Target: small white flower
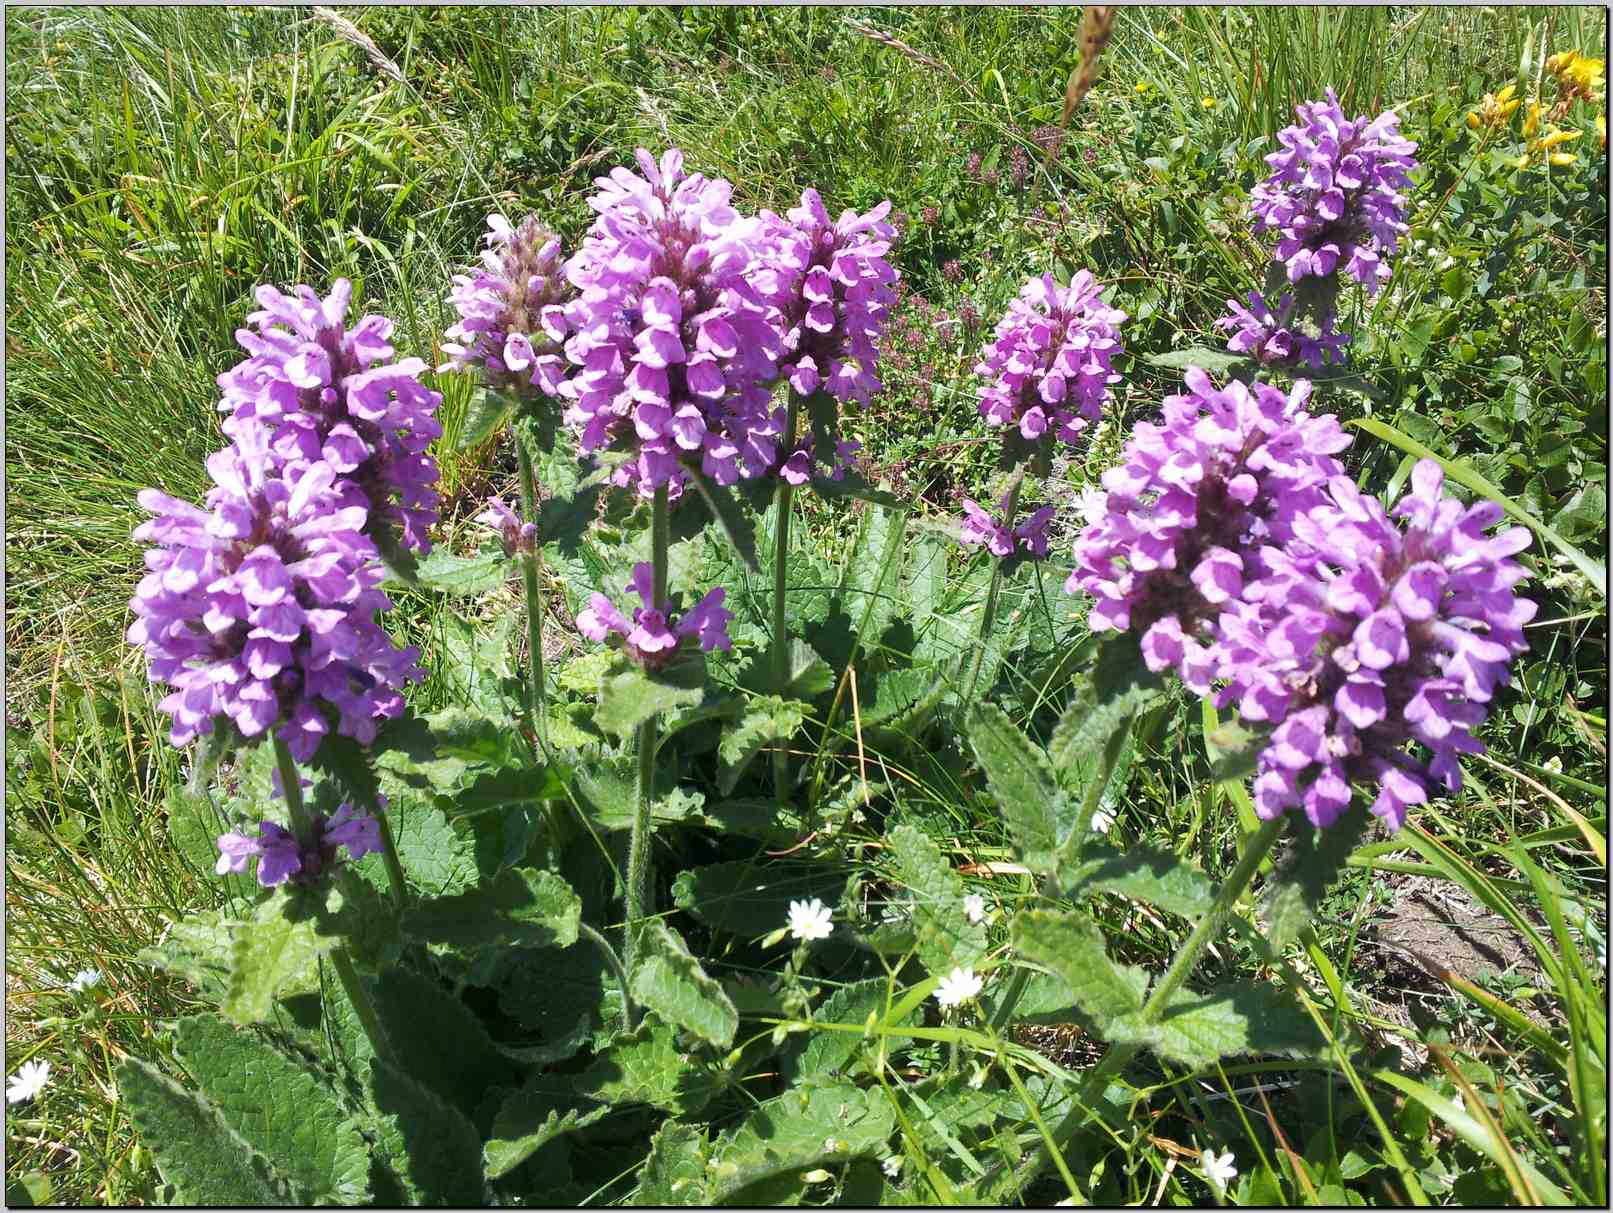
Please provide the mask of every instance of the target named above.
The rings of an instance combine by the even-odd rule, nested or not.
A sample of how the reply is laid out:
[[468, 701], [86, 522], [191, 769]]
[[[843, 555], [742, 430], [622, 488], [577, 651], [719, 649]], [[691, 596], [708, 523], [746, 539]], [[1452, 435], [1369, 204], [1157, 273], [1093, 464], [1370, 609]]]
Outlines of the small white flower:
[[977, 893], [971, 893], [964, 896], [963, 904], [965, 915], [971, 923], [982, 923], [986, 916], [986, 908], [983, 896]]
[[66, 989], [77, 994], [100, 984], [103, 975], [97, 969], [85, 969], [77, 972]]
[[1211, 1150], [1201, 1152], [1200, 1161], [1203, 1174], [1211, 1186], [1218, 1194], [1223, 1192], [1238, 1173], [1234, 1163], [1234, 1156], [1231, 1151], [1218, 1155]]
[[982, 989], [983, 981], [969, 968], [955, 967], [949, 975], [941, 981], [934, 994], [939, 1006], [944, 1009], [958, 1006], [975, 998]]
[[892, 1155], [882, 1161], [882, 1169], [887, 1177], [894, 1179], [898, 1177], [905, 1159], [903, 1155]]
[[7, 1103], [14, 1104], [30, 1100], [37, 1096], [47, 1084], [50, 1074], [50, 1064], [44, 1061], [31, 1061], [23, 1064], [16, 1073], [7, 1080], [6, 1097]]
[[796, 940], [811, 941], [827, 938], [832, 932], [831, 912], [819, 899], [815, 898], [810, 901], [791, 901], [789, 911], [789, 932]]
[[1098, 834], [1106, 834], [1113, 828], [1116, 819], [1112, 813], [1101, 809], [1093, 813], [1090, 824], [1091, 832]]

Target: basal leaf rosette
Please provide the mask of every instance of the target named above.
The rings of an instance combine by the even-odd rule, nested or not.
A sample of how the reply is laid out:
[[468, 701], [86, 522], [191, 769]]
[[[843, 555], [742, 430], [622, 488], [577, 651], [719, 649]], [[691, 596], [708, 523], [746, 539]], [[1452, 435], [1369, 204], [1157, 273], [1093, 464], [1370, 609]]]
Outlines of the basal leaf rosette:
[[236, 330], [236, 339], [250, 357], [218, 376], [225, 434], [236, 439], [244, 427], [258, 422], [270, 428], [269, 453], [276, 466], [324, 462], [337, 475], [337, 492], [345, 505], [364, 508], [372, 535], [383, 525], [397, 532], [404, 546], [422, 553], [430, 551], [429, 529], [438, 518], [437, 462], [425, 451], [442, 432], [435, 415], [442, 396], [421, 383], [427, 365], [419, 358], [395, 359], [392, 321], [381, 315], [366, 315], [350, 330], [344, 326], [352, 289], [350, 281], [338, 278], [324, 300], [311, 287], [298, 285], [290, 297], [265, 284], [254, 292], [261, 309], [247, 315], [249, 327]]
[[1092, 491], [1082, 503], [1087, 522], [1074, 547], [1075, 565], [1064, 589], [1093, 596], [1088, 625], [1095, 631], [1133, 631], [1139, 635], [1145, 662], [1154, 673], [1172, 668], [1195, 692], [1208, 692], [1215, 670], [1215, 622], [1224, 604], [1238, 596], [1246, 580], [1262, 573], [1261, 554], [1267, 544], [1283, 545], [1293, 533], [1294, 520], [1319, 501], [1329, 478], [1343, 471], [1334, 455], [1350, 443], [1334, 416], [1307, 413], [1311, 384], [1300, 379], [1288, 393], [1268, 385], [1233, 381], [1218, 389], [1203, 370], [1191, 367], [1184, 375], [1187, 391], [1164, 399], [1162, 423], [1138, 422], [1124, 451], [1124, 463], [1104, 473], [1101, 491]]
[[328, 462], [281, 464], [271, 451], [272, 429], [262, 421], [237, 418], [234, 445], [208, 458], [213, 484], [203, 508], [149, 488], [137, 498], [155, 517], [134, 530], [135, 541], [155, 543], [144, 555], [148, 571], [129, 606], [137, 617], [126, 635], [146, 650], [150, 679], [174, 687], [159, 705], [172, 719], [171, 741], [182, 746], [226, 718], [250, 741], [273, 729], [300, 762], [312, 759], [335, 714], [336, 732], [368, 745], [382, 720], [399, 714], [403, 709], [402, 687], [424, 677], [414, 647], [398, 649], [374, 618], [392, 604], [377, 587], [383, 576], [374, 543], [364, 534], [365, 507], [352, 501]]
[[565, 271], [560, 242], [533, 214], [514, 227], [500, 214], [489, 215], [480, 265], [467, 273], [455, 274], [449, 299], [459, 318], [446, 330], [443, 351], [449, 358], [438, 370], [468, 370], [477, 373], [490, 388], [527, 400], [558, 396], [567, 368], [562, 348], [569, 331], [565, 307], [573, 292]]
[[1523, 526], [1486, 534], [1503, 517], [1501, 507], [1485, 499], [1467, 507], [1442, 493], [1443, 474], [1437, 462], [1422, 460], [1412, 472], [1411, 486], [1390, 515], [1343, 474], [1330, 479], [1322, 501], [1295, 519], [1289, 549], [1264, 551], [1265, 574], [1247, 586], [1220, 618], [1219, 677], [1227, 682], [1217, 702], [1235, 704], [1245, 719], [1274, 727], [1260, 756], [1254, 789], [1257, 812], [1266, 819], [1299, 807], [1313, 824], [1326, 827], [1349, 805], [1353, 784], [1376, 786], [1372, 811], [1398, 830], [1410, 805], [1424, 802], [1437, 786], [1453, 792], [1461, 786], [1459, 755], [1483, 751], [1473, 732], [1484, 719], [1497, 687], [1510, 681], [1509, 663], [1527, 649], [1522, 627], [1536, 614], [1536, 604], [1513, 593], [1526, 571], [1510, 557], [1527, 547], [1530, 533]]
[[614, 481], [649, 497], [662, 485], [674, 496], [682, 490], [685, 461], [721, 485], [765, 474], [775, 465], [784, 413], [769, 406], [782, 346], [774, 315], [750, 280], [764, 265], [766, 242], [758, 219], [742, 217], [730, 204], [730, 183], [684, 172], [682, 153], [672, 148], [657, 161], [643, 148], [636, 153], [642, 176], [620, 167], [596, 181], [599, 191], [589, 201], [599, 215], [566, 270], [579, 295], [566, 310], [572, 332], [564, 348], [574, 370], [560, 389], [568, 404], [564, 415], [584, 452], [623, 451], [631, 457], [614, 472]]
[[980, 390], [979, 413], [994, 427], [1014, 426], [1025, 441], [1035, 443], [1051, 432], [1064, 442], [1073, 443], [1090, 423], [1097, 420], [1119, 375], [1112, 371], [1112, 359], [1122, 351], [1118, 328], [1127, 315], [1102, 303], [1102, 289], [1088, 272], [1081, 271], [1067, 287], [1058, 287], [1050, 273], [1029, 280], [1008, 308], [974, 370], [987, 380]]

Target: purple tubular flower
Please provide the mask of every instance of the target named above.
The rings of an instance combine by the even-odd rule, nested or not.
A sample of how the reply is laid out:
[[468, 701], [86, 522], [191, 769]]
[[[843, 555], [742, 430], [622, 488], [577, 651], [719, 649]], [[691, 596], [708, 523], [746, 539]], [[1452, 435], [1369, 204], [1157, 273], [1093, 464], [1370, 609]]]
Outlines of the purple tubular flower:
[[[1348, 804], [1353, 781], [1377, 784], [1372, 811], [1398, 830], [1411, 804], [1424, 802], [1436, 784], [1454, 792], [1460, 785], [1459, 755], [1483, 751], [1471, 731], [1482, 722], [1496, 687], [1509, 681], [1509, 662], [1527, 649], [1522, 627], [1536, 614], [1536, 604], [1512, 593], [1526, 571], [1509, 558], [1529, 545], [1528, 530], [1515, 526], [1490, 537], [1485, 532], [1502, 518], [1500, 506], [1485, 500], [1468, 507], [1443, 495], [1439, 464], [1424, 459], [1413, 470], [1410, 488], [1390, 515], [1342, 474], [1329, 480], [1323, 501], [1295, 520], [1289, 551], [1265, 550], [1266, 575], [1251, 582], [1221, 617], [1220, 676], [1228, 681], [1217, 701], [1236, 704], [1244, 718], [1276, 725], [1257, 767], [1255, 807], [1265, 819], [1299, 806], [1317, 826], [1329, 825]], [[1431, 753], [1426, 765], [1405, 748], [1410, 740]]]
[[1191, 688], [1204, 694], [1214, 674], [1213, 623], [1223, 604], [1239, 595], [1246, 581], [1262, 575], [1261, 545], [1287, 543], [1302, 512], [1319, 502], [1328, 479], [1344, 470], [1333, 456], [1350, 443], [1333, 416], [1306, 413], [1311, 384], [1300, 379], [1289, 394], [1257, 382], [1252, 388], [1235, 381], [1218, 390], [1201, 368], [1185, 372], [1187, 393], [1165, 398], [1163, 424], [1139, 423], [1125, 449], [1125, 463], [1103, 474], [1103, 490], [1085, 503], [1089, 524], [1075, 542], [1075, 566], [1064, 588], [1094, 596], [1088, 624], [1094, 630], [1136, 631], [1149, 669], [1174, 668]]
[[1251, 193], [1251, 209], [1257, 230], [1275, 229], [1281, 234], [1276, 253], [1292, 283], [1309, 276], [1327, 277], [1340, 265], [1372, 295], [1391, 276], [1387, 260], [1396, 250], [1399, 236], [1407, 230], [1403, 190], [1411, 185], [1407, 174], [1418, 165], [1412, 155], [1417, 145], [1399, 136], [1399, 116], [1390, 110], [1369, 121], [1365, 116], [1347, 121], [1330, 87], [1325, 100], [1300, 104], [1296, 110], [1300, 122], [1277, 133], [1282, 150], [1265, 156], [1274, 173]]
[[529, 553], [535, 551], [538, 529], [535, 524], [521, 520], [499, 495], [488, 500], [488, 508], [475, 518], [476, 522], [490, 528], [499, 534], [505, 556], [512, 556], [518, 552]]
[[1348, 335], [1337, 332], [1330, 316], [1315, 338], [1292, 326], [1295, 302], [1291, 293], [1282, 295], [1275, 315], [1259, 291], [1249, 291], [1247, 309], [1230, 298], [1225, 303], [1230, 312], [1215, 322], [1217, 327], [1235, 330], [1227, 344], [1228, 351], [1249, 355], [1264, 366], [1294, 367], [1302, 363], [1319, 370], [1325, 361], [1337, 365], [1344, 361], [1344, 347], [1349, 341]]
[[669, 662], [685, 638], [694, 640], [705, 653], [716, 647], [728, 652], [732, 645], [726, 629], [733, 616], [723, 605], [726, 591], [720, 587], [710, 590], [702, 599], [673, 622], [669, 603], [653, 603], [653, 568], [648, 562], [637, 563], [628, 587], [644, 605], [634, 608], [631, 621], [602, 593], [594, 592], [589, 606], [576, 616], [577, 629], [591, 641], [606, 642], [612, 634], [620, 636], [630, 657], [647, 670], [658, 669]]
[[438, 370], [476, 370], [490, 387], [532, 397], [531, 387], [543, 396], [556, 397], [567, 370], [562, 348], [570, 329], [565, 306], [573, 293], [566, 278], [560, 242], [533, 214], [513, 229], [503, 215], [489, 214], [480, 268], [454, 276], [450, 298], [459, 318], [447, 331], [442, 350], [450, 357]]
[[392, 605], [377, 587], [383, 575], [374, 543], [363, 533], [366, 510], [349, 498], [328, 462], [278, 464], [271, 450], [271, 427], [254, 419], [236, 419], [236, 445], [211, 455], [207, 465], [215, 483], [204, 509], [149, 488], [137, 500], [156, 516], [134, 530], [135, 541], [156, 543], [144, 556], [148, 571], [129, 606], [136, 617], [126, 637], [146, 650], [150, 678], [175, 688], [159, 705], [172, 717], [171, 740], [178, 746], [213, 730], [217, 717], [228, 717], [248, 740], [273, 728], [300, 762], [312, 758], [330, 725], [323, 706], [336, 709], [338, 732], [368, 745], [380, 720], [402, 712], [402, 686], [425, 675], [415, 664], [416, 648], [396, 649], [374, 616]]
[[[244, 873], [249, 859], [257, 858], [257, 879], [262, 887], [274, 887], [291, 879], [312, 880], [337, 862], [337, 847], [343, 847], [351, 860], [382, 849], [379, 820], [372, 815], [358, 813], [350, 803], [343, 803], [331, 818], [319, 817], [314, 823], [317, 841], [305, 847], [286, 829], [274, 822], [265, 820], [259, 823], [257, 839], [236, 831], [219, 836], [216, 842], [221, 854], [215, 869], [219, 875]], [[385, 797], [380, 797], [381, 807], [385, 808]]]
[[[1036, 558], [1045, 558], [1048, 548], [1047, 529], [1055, 511], [1051, 506], [1038, 509], [1017, 526], [1011, 528], [1009, 521], [1002, 521], [972, 500], [965, 498], [962, 503], [966, 513], [959, 540], [965, 546], [984, 546], [996, 557], [1009, 557], [1017, 548]], [[1009, 498], [1006, 494], [999, 503], [999, 511], [1005, 515], [1009, 505]]]
[[988, 379], [980, 391], [979, 411], [992, 426], [1016, 425], [1026, 441], [1036, 441], [1051, 431], [1064, 441], [1073, 444], [1089, 423], [1098, 419], [1118, 375], [1111, 371], [1112, 359], [1122, 349], [1117, 330], [1126, 314], [1102, 304], [1101, 289], [1089, 273], [1081, 271], [1066, 289], [1056, 286], [1050, 274], [1029, 280], [997, 325], [994, 339], [984, 350], [974, 372]]
[[262, 310], [248, 314], [249, 328], [237, 329], [236, 340], [251, 356], [216, 379], [223, 392], [224, 432], [235, 440], [244, 427], [258, 422], [270, 428], [270, 450], [277, 467], [327, 463], [340, 479], [339, 492], [344, 505], [365, 508], [369, 527], [386, 525], [397, 530], [404, 545], [422, 553], [430, 551], [429, 528], [438, 519], [437, 464], [425, 451], [442, 430], [434, 415], [442, 397], [420, 383], [426, 364], [415, 357], [394, 362], [393, 323], [382, 315], [365, 315], [351, 331], [343, 327], [352, 289], [348, 279], [336, 279], [329, 297], [323, 300], [308, 286], [298, 286], [291, 298], [264, 284], [254, 292]]
[[638, 149], [642, 177], [620, 167], [603, 179], [589, 204], [600, 213], [580, 248], [567, 264], [567, 275], [580, 294], [565, 310], [571, 332], [564, 349], [575, 370], [559, 389], [568, 403], [564, 416], [585, 453], [615, 447], [633, 456], [615, 472], [615, 482], [650, 498], [660, 485], [681, 492], [684, 461], [695, 462], [719, 484], [765, 474], [774, 467], [784, 413], [769, 407], [783, 344], [772, 310], [749, 281], [764, 264], [769, 242], [760, 220], [741, 217], [730, 204], [731, 184], [683, 172], [682, 152], [671, 148], [658, 163], [646, 150]]

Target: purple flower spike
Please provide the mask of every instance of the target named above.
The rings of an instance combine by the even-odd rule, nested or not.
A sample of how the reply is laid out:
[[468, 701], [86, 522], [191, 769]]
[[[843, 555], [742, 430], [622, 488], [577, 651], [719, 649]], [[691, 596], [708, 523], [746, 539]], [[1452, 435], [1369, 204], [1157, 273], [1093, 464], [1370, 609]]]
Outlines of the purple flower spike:
[[[1048, 548], [1047, 529], [1055, 511], [1051, 506], [1038, 509], [1017, 526], [1010, 528], [1009, 521], [1002, 521], [972, 500], [965, 498], [962, 503], [966, 513], [959, 540], [965, 546], [984, 546], [996, 557], [1009, 557], [1018, 549], [1036, 558], [1045, 558]], [[1006, 494], [999, 503], [999, 512], [1006, 517], [1010, 499]]]
[[1340, 265], [1372, 295], [1390, 277], [1389, 258], [1395, 253], [1399, 236], [1406, 232], [1404, 195], [1398, 191], [1410, 187], [1408, 173], [1418, 165], [1412, 155], [1417, 145], [1399, 136], [1399, 116], [1390, 110], [1369, 121], [1365, 116], [1347, 121], [1331, 87], [1324, 101], [1301, 103], [1296, 110], [1300, 122], [1277, 133], [1282, 150], [1265, 156], [1274, 174], [1252, 191], [1251, 208], [1257, 230], [1277, 229], [1281, 236], [1276, 252], [1292, 284], [1310, 276], [1326, 278]]
[[[343, 803], [323, 826], [323, 850], [340, 846], [345, 848], [350, 859], [357, 859], [371, 853], [378, 853], [383, 849], [379, 821], [374, 815], [360, 814], [350, 803]], [[379, 797], [381, 807], [385, 808], [386, 798]]]
[[1189, 686], [1203, 694], [1213, 675], [1213, 622], [1225, 602], [1238, 595], [1246, 581], [1264, 574], [1259, 545], [1286, 543], [1304, 510], [1319, 502], [1328, 479], [1343, 470], [1333, 455], [1350, 443], [1332, 415], [1313, 417], [1305, 411], [1311, 384], [1298, 380], [1290, 394], [1257, 382], [1252, 388], [1235, 381], [1218, 390], [1202, 370], [1192, 367], [1184, 374], [1188, 393], [1165, 398], [1163, 424], [1139, 423], [1125, 449], [1125, 463], [1103, 475], [1103, 489], [1085, 502], [1089, 523], [1075, 544], [1075, 566], [1064, 588], [1094, 596], [1088, 624], [1094, 630], [1136, 631], [1150, 670], [1174, 668]]
[[1025, 440], [1036, 441], [1051, 431], [1066, 443], [1074, 443], [1089, 423], [1098, 419], [1118, 375], [1111, 370], [1112, 358], [1121, 351], [1118, 329], [1126, 314], [1102, 304], [1101, 289], [1090, 274], [1082, 270], [1066, 289], [1056, 286], [1051, 274], [1029, 280], [997, 325], [994, 339], [983, 351], [975, 372], [988, 380], [980, 392], [980, 412], [992, 426], [1015, 425]]
[[636, 153], [642, 176], [619, 167], [595, 183], [601, 188], [589, 203], [600, 214], [566, 271], [579, 294], [565, 312], [572, 332], [564, 349], [575, 369], [559, 390], [569, 403], [564, 416], [584, 452], [616, 448], [633, 456], [615, 472], [614, 481], [650, 498], [660, 485], [676, 494], [685, 480], [680, 464], [688, 460], [721, 485], [764, 474], [774, 468], [784, 413], [769, 407], [782, 346], [775, 310], [750, 281], [764, 268], [771, 243], [759, 220], [742, 218], [730, 204], [731, 184], [684, 172], [681, 151], [669, 149], [658, 162], [642, 148]]
[[427, 365], [417, 357], [394, 362], [391, 321], [380, 315], [365, 315], [352, 330], [343, 328], [352, 288], [347, 279], [338, 279], [325, 300], [307, 286], [297, 286], [292, 298], [265, 284], [255, 291], [261, 310], [248, 314], [249, 328], [238, 329], [235, 339], [251, 356], [220, 376], [224, 432], [236, 440], [244, 427], [256, 423], [268, 426], [273, 466], [302, 467], [323, 461], [337, 474], [342, 505], [366, 510], [369, 527], [385, 524], [398, 532], [405, 546], [423, 553], [430, 550], [429, 529], [438, 517], [437, 464], [425, 451], [442, 430], [434, 415], [442, 397], [419, 381]]
[[[358, 813], [351, 804], [343, 803], [331, 818], [320, 817], [314, 821], [316, 840], [304, 848], [290, 832], [271, 820], [259, 822], [257, 839], [236, 831], [217, 837], [220, 856], [215, 870], [219, 875], [244, 873], [249, 860], [257, 857], [257, 880], [262, 887], [274, 887], [294, 878], [309, 882], [338, 862], [337, 847], [345, 848], [351, 860], [382, 850], [379, 820], [372, 815]], [[380, 797], [380, 806], [385, 808], [385, 797]]]
[[602, 593], [594, 592], [587, 607], [576, 616], [577, 629], [591, 641], [606, 642], [612, 634], [620, 636], [630, 657], [648, 671], [667, 665], [686, 637], [697, 642], [704, 653], [716, 648], [728, 651], [732, 645], [726, 629], [733, 616], [723, 605], [726, 590], [715, 587], [673, 623], [669, 604], [653, 603], [652, 566], [645, 561], [636, 565], [628, 588], [640, 598], [642, 606], [634, 608], [631, 621]]
[[[1461, 786], [1459, 755], [1483, 751], [1471, 732], [1482, 722], [1496, 687], [1509, 681], [1511, 660], [1527, 650], [1522, 627], [1535, 615], [1537, 605], [1512, 593], [1526, 571], [1509, 558], [1529, 545], [1528, 530], [1516, 526], [1489, 537], [1485, 532], [1503, 517], [1500, 507], [1486, 500], [1467, 507], [1442, 495], [1443, 472], [1426, 459], [1414, 468], [1410, 487], [1390, 516], [1345, 475], [1331, 478], [1322, 501], [1296, 521], [1289, 552], [1265, 549], [1266, 570], [1222, 616], [1219, 676], [1228, 681], [1217, 702], [1236, 703], [1244, 718], [1277, 725], [1257, 763], [1256, 810], [1267, 819], [1296, 806], [1317, 826], [1329, 825], [1349, 803], [1351, 783], [1370, 782], [1378, 788], [1372, 811], [1398, 830], [1411, 804], [1424, 802], [1438, 785], [1452, 792]], [[1417, 741], [1432, 754], [1426, 764], [1405, 746]]]
[[147, 488], [137, 498], [155, 517], [134, 530], [135, 541], [155, 543], [144, 555], [148, 571], [129, 606], [136, 617], [126, 637], [146, 650], [150, 678], [175, 688], [159, 705], [172, 717], [171, 739], [176, 746], [213, 731], [217, 718], [226, 717], [250, 740], [273, 728], [300, 762], [312, 758], [330, 724], [325, 708], [335, 709], [337, 732], [367, 744], [375, 737], [378, 721], [402, 712], [402, 686], [423, 677], [414, 648], [397, 649], [374, 617], [392, 604], [377, 587], [383, 575], [373, 542], [363, 533], [366, 509], [350, 501], [328, 462], [278, 464], [270, 449], [270, 426], [254, 419], [237, 419], [236, 445], [211, 455], [207, 464], [215, 484], [202, 508]]
[[1323, 368], [1324, 361], [1336, 365], [1342, 363], [1349, 336], [1335, 331], [1331, 316], [1323, 325], [1319, 334], [1313, 338], [1293, 325], [1294, 299], [1291, 293], [1282, 295], [1275, 315], [1259, 291], [1249, 291], [1247, 308], [1230, 299], [1225, 302], [1230, 312], [1215, 322], [1217, 327], [1235, 330], [1226, 345], [1229, 351], [1248, 355], [1264, 366], [1293, 367], [1303, 363], [1314, 369]]
[[573, 293], [566, 277], [560, 242], [533, 214], [513, 229], [503, 215], [489, 215], [481, 266], [469, 273], [454, 275], [450, 298], [459, 318], [447, 331], [442, 349], [449, 359], [438, 370], [475, 370], [491, 388], [527, 395], [557, 396], [567, 370], [561, 347], [570, 332], [565, 307]]
[[498, 533], [506, 556], [512, 556], [518, 552], [527, 553], [535, 552], [538, 526], [529, 522], [523, 522], [498, 495], [489, 499], [487, 510], [475, 518], [476, 522], [486, 526]]

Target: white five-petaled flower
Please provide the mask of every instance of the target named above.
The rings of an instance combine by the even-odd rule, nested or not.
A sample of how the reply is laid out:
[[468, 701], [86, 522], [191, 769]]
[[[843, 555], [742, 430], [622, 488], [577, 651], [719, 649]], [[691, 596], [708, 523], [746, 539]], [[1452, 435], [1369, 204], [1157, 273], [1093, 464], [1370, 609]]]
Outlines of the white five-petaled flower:
[[939, 1005], [944, 1009], [958, 1006], [976, 997], [982, 989], [983, 981], [971, 968], [955, 967], [947, 977], [943, 978], [934, 995]]
[[830, 910], [816, 897], [809, 901], [791, 901], [789, 911], [789, 932], [796, 940], [811, 941], [827, 938], [833, 931]]
[[1090, 825], [1091, 831], [1098, 834], [1106, 834], [1113, 828], [1116, 818], [1112, 813], [1100, 809], [1093, 813]]
[[1230, 1150], [1219, 1155], [1213, 1150], [1201, 1152], [1200, 1160], [1202, 1172], [1211, 1186], [1218, 1194], [1224, 1191], [1238, 1173], [1234, 1163], [1234, 1156]]
[[893, 1155], [884, 1159], [881, 1165], [886, 1176], [892, 1179], [897, 1178], [904, 1162], [904, 1155]]
[[73, 993], [78, 993], [98, 985], [102, 979], [102, 975], [98, 969], [85, 969], [77, 972], [66, 988]]
[[977, 893], [971, 893], [964, 896], [963, 905], [965, 915], [971, 923], [979, 923], [985, 920], [986, 914], [986, 908], [983, 896]]
[[44, 1061], [30, 1061], [24, 1063], [17, 1072], [7, 1080], [6, 1095], [7, 1103], [14, 1104], [30, 1100], [37, 1096], [47, 1083], [50, 1075], [50, 1064]]

